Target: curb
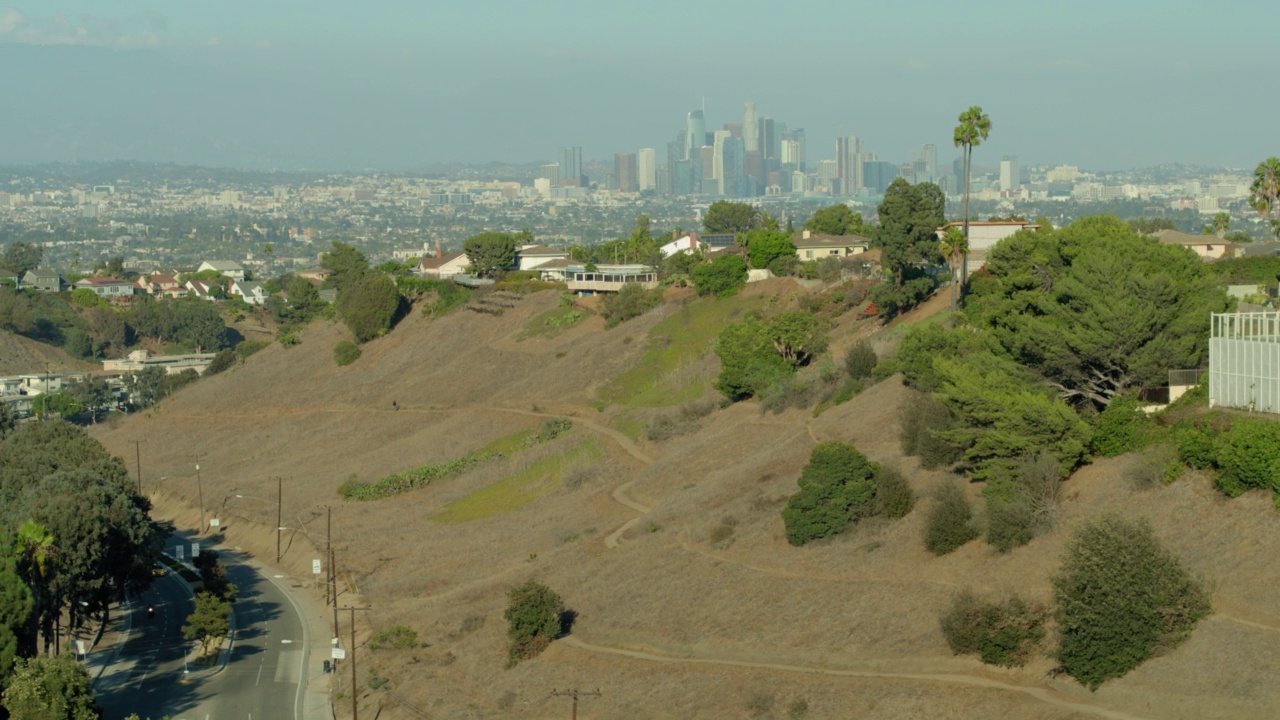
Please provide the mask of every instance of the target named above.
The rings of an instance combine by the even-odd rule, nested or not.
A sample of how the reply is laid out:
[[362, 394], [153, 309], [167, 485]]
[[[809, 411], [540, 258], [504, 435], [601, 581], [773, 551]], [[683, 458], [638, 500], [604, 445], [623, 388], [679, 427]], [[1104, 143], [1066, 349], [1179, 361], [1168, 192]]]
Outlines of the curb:
[[[231, 602], [233, 606], [228, 617], [228, 634], [223, 640], [220, 647], [216, 667], [212, 668], [189, 669], [195, 664], [191, 657], [199, 652], [195, 647], [187, 652], [187, 658], [184, 663], [188, 669], [184, 674], [188, 676], [195, 675], [202, 677], [209, 677], [217, 674], [224, 670], [229, 661], [237, 627], [235, 616], [234, 601]], [[195, 593], [193, 586], [179, 573], [174, 573], [174, 577], [190, 598], [194, 599]], [[194, 571], [193, 567], [185, 561], [173, 558], [166, 553], [166, 557], [183, 566]]]

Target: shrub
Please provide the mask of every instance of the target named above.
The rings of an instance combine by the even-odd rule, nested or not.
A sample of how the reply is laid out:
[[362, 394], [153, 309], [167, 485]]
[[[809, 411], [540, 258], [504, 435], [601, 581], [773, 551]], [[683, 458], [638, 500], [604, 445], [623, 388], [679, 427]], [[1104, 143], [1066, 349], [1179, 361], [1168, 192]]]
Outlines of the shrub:
[[709, 534], [709, 541], [711, 545], [722, 550], [732, 544], [734, 532], [737, 522], [736, 518], [729, 516], [724, 516], [721, 521]]
[[334, 349], [334, 358], [337, 365], [342, 366], [350, 365], [361, 356], [362, 352], [358, 345], [349, 340], [345, 340], [338, 343]]
[[646, 290], [638, 283], [626, 283], [620, 291], [616, 293], [604, 295], [602, 299], [602, 316], [606, 319], [606, 328], [611, 328], [625, 321], [645, 314], [660, 305], [662, 300], [662, 289]]
[[855, 519], [869, 515], [874, 511], [875, 475], [879, 468], [853, 446], [838, 442], [827, 442], [816, 446], [798, 480], [800, 491], [791, 497], [782, 513], [789, 544], [798, 546], [812, 540], [838, 533]]
[[875, 493], [877, 513], [892, 519], [897, 519], [905, 516], [913, 509], [915, 502], [915, 494], [905, 477], [895, 469], [881, 466], [876, 476], [876, 489]]
[[960, 487], [953, 481], [946, 481], [939, 486], [935, 494], [935, 505], [931, 508], [926, 525], [925, 542], [927, 549], [936, 555], [942, 555], [952, 552], [977, 537], [979, 532], [972, 526], [972, 511], [968, 501]]
[[269, 345], [269, 341], [255, 340], [245, 340], [236, 345], [234, 349], [238, 357], [242, 362], [250, 356], [261, 350]]
[[778, 382], [766, 390], [761, 397], [761, 413], [768, 412], [775, 414], [781, 413], [790, 408], [805, 408], [813, 403], [813, 388], [811, 383], [801, 378], [790, 377]]
[[561, 616], [567, 611], [561, 597], [547, 586], [532, 579], [508, 591], [509, 604], [503, 616], [508, 622], [508, 636], [510, 640], [507, 666], [513, 666], [522, 660], [530, 659], [540, 654], [561, 631]]
[[768, 264], [768, 268], [775, 276], [782, 277], [793, 275], [796, 273], [799, 262], [798, 258], [794, 254], [778, 256]]
[[984, 663], [1012, 667], [1024, 665], [1043, 641], [1048, 611], [1042, 607], [1030, 605], [1019, 596], [1011, 596], [1000, 602], [984, 601], [967, 590], [956, 595], [940, 619], [943, 634], [954, 654], [978, 654]]
[[1023, 498], [1006, 499], [988, 495], [986, 503], [987, 513], [986, 542], [1001, 552], [1008, 552], [1016, 547], [1029, 543], [1035, 537], [1035, 518], [1029, 502]]
[[1187, 466], [1196, 469], [1207, 469], [1213, 467], [1217, 461], [1216, 432], [1207, 421], [1203, 421], [1181, 426], [1175, 431], [1174, 436], [1179, 457]]
[[218, 352], [211, 361], [205, 372], [206, 376], [218, 374], [232, 367], [238, 360], [236, 352], [229, 347]]
[[1246, 417], [1233, 418], [1231, 427], [1219, 435], [1216, 444], [1216, 460], [1219, 470], [1217, 485], [1226, 494], [1234, 497], [1251, 488], [1264, 488], [1280, 494], [1280, 424], [1272, 421]]
[[387, 332], [400, 309], [401, 297], [395, 282], [387, 275], [379, 273], [367, 273], [340, 291], [337, 306], [338, 313], [355, 337], [357, 342], [364, 343]]
[[1203, 586], [1190, 576], [1179, 560], [1160, 544], [1148, 522], [1109, 514], [1080, 525], [1067, 545], [1060, 573], [1052, 578], [1060, 638], [1058, 656], [1063, 670], [1094, 691], [1106, 680], [1126, 674], [1161, 649], [1173, 648], [1188, 636], [1197, 621], [1212, 610]]
[[1147, 415], [1140, 410], [1136, 399], [1128, 397], [1114, 398], [1097, 418], [1096, 425], [1090, 443], [1091, 452], [1106, 457], [1113, 457], [1139, 448], [1146, 444], [1150, 435], [1150, 421]]
[[878, 360], [876, 354], [869, 344], [864, 341], [851, 348], [845, 356], [845, 367], [849, 377], [856, 380], [870, 377], [874, 371]]
[[773, 345], [767, 325], [759, 319], [749, 318], [741, 322], [728, 324], [717, 337], [715, 351], [721, 362], [721, 369], [715, 387], [731, 400], [738, 400], [753, 396], [774, 385], [791, 374], [793, 367], [779, 355]]
[[1126, 477], [1137, 490], [1145, 490], [1171, 483], [1177, 479], [1183, 470], [1183, 465], [1178, 458], [1175, 449], [1165, 445], [1156, 445], [1148, 448], [1134, 458], [1125, 471]]
[[386, 648], [399, 649], [408, 649], [417, 645], [417, 632], [403, 625], [398, 625], [375, 632], [369, 640], [370, 650], [378, 650]]
[[913, 393], [903, 407], [901, 421], [901, 433], [900, 437], [903, 454], [920, 456], [922, 466], [929, 469], [950, 465], [959, 460], [963, 452], [963, 448], [955, 446], [940, 434], [953, 428], [959, 423], [947, 406], [926, 393]]
[[716, 258], [710, 262], [696, 266], [690, 273], [700, 296], [712, 295], [723, 297], [735, 294], [740, 289], [745, 286], [748, 274], [746, 262], [737, 254], [727, 254]]

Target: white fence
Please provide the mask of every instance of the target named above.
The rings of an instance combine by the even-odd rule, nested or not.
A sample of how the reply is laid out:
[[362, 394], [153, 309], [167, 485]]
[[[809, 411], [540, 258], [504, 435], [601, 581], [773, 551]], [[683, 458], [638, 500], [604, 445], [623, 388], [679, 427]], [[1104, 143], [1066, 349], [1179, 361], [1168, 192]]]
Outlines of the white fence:
[[1280, 414], [1280, 313], [1275, 312], [1213, 313], [1209, 345], [1209, 406], [1221, 406]]

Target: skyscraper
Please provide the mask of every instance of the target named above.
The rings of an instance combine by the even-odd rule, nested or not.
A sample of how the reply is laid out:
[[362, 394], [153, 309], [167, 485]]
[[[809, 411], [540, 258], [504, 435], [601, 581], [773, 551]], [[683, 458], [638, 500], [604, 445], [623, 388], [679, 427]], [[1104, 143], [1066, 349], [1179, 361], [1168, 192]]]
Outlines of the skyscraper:
[[562, 166], [556, 162], [551, 164], [543, 165], [541, 171], [541, 177], [549, 180], [549, 186], [553, 188], [559, 186], [562, 177], [561, 170]]
[[641, 148], [638, 153], [638, 188], [640, 192], [651, 191], [656, 190], [656, 153], [654, 148]]
[[754, 103], [748, 101], [744, 106], [742, 128], [742, 136], [746, 152], [756, 152], [760, 151], [759, 138], [758, 115]]
[[695, 110], [688, 113], [686, 124], [684, 158], [690, 160], [697, 160], [699, 149], [705, 144], [706, 130], [704, 114], [702, 110]]
[[1021, 176], [1019, 162], [1017, 156], [1005, 156], [1001, 159], [1000, 166], [1000, 188], [1001, 192], [1015, 191], [1021, 187]]
[[797, 128], [783, 133], [783, 138], [795, 142], [797, 145], [795, 159], [794, 161], [798, 169], [803, 172], [807, 172], [807, 165], [805, 149], [805, 130], [802, 128]]
[[837, 193], [844, 196], [853, 196], [858, 194], [865, 186], [863, 162], [864, 162], [863, 149], [860, 139], [854, 135], [837, 137], [837, 158], [838, 184]]
[[722, 194], [731, 197], [746, 197], [754, 194], [748, 186], [749, 180], [746, 171], [745, 161], [746, 157], [744, 139], [731, 135], [723, 142], [722, 159], [722, 166], [723, 176], [721, 184]]
[[925, 165], [925, 172], [927, 181], [936, 183], [939, 179], [937, 168], [937, 149], [935, 144], [925, 144], [922, 150], [922, 155]]
[[715, 194], [722, 196], [725, 194], [725, 186], [724, 182], [725, 176], [724, 158], [725, 144], [732, 134], [727, 130], [715, 131], [714, 138], [714, 142], [712, 147], [713, 153], [713, 173], [712, 177], [717, 181]]
[[636, 192], [638, 184], [637, 169], [637, 158], [635, 153], [617, 153], [615, 157], [615, 172], [617, 189], [622, 192]]
[[587, 184], [583, 173], [582, 152], [582, 147], [561, 147], [560, 152], [560, 163], [559, 182], [552, 185], [577, 186], [583, 186]]

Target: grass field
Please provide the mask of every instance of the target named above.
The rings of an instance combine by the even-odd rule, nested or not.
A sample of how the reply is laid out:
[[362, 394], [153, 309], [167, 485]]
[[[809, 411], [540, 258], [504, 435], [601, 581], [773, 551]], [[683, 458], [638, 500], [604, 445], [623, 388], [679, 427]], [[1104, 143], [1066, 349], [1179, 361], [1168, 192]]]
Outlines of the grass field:
[[570, 305], [551, 309], [537, 315], [526, 323], [522, 332], [515, 339], [519, 341], [535, 337], [553, 338], [578, 325], [584, 320], [594, 314], [588, 309], [574, 305]]
[[762, 297], [736, 297], [717, 299], [702, 299], [690, 303], [663, 320], [649, 332], [649, 346], [636, 364], [604, 387], [601, 393], [602, 399], [613, 404], [649, 407], [677, 405], [700, 397], [706, 390], [710, 378], [692, 366], [711, 352], [718, 332], [724, 325], [748, 310], [762, 308], [766, 302]]
[[482, 519], [517, 510], [542, 495], [560, 486], [564, 471], [578, 464], [599, 459], [603, 454], [593, 438], [582, 443], [563, 453], [554, 454], [537, 460], [515, 474], [473, 492], [445, 506], [444, 510], [433, 518], [438, 522], [453, 523]]

